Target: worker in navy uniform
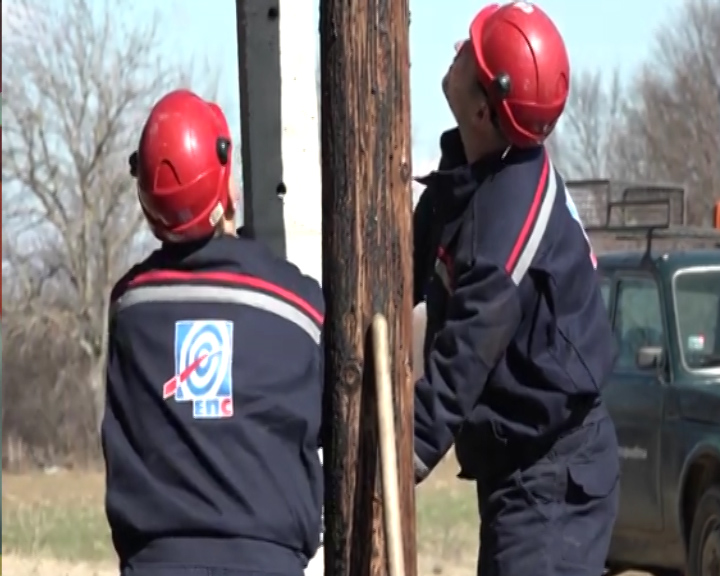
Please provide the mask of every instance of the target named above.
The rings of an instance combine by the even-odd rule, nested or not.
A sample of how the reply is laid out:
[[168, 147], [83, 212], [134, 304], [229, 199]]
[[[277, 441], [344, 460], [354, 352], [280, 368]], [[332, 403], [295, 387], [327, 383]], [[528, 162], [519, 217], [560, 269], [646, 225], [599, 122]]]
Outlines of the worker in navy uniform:
[[454, 443], [461, 477], [476, 481], [482, 521], [479, 572], [483, 576], [597, 576], [602, 574], [617, 510], [619, 466], [616, 434], [600, 396], [616, 357], [609, 319], [599, 291], [594, 257], [572, 201], [543, 144], [563, 111], [569, 88], [569, 61], [561, 35], [549, 18], [537, 5], [518, 2], [485, 7], [472, 21], [468, 40], [460, 44], [442, 86], [458, 127], [442, 137], [442, 168], [422, 180], [428, 186], [416, 211], [416, 300], [427, 298], [427, 328], [424, 376], [416, 384], [415, 411], [416, 477], [422, 481]]
[[321, 335], [324, 307], [320, 285], [286, 261], [274, 256], [264, 245], [235, 232], [236, 195], [231, 176], [232, 145], [227, 122], [220, 108], [187, 91], [175, 91], [162, 98], [152, 110], [142, 132], [137, 152], [130, 157], [131, 173], [136, 177], [139, 201], [148, 224], [162, 246], [122, 278], [113, 290], [109, 321], [106, 410], [102, 426], [102, 440], [107, 471], [107, 515], [123, 576], [173, 576], [267, 574], [301, 576], [307, 561], [318, 549], [321, 523], [322, 473], [317, 451], [321, 426], [322, 366]]

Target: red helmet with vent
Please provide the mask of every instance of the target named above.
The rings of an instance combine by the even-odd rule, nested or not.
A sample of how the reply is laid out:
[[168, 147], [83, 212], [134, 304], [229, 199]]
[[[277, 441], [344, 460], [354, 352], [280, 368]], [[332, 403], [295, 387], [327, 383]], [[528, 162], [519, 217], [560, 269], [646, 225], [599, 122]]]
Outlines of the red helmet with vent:
[[155, 236], [162, 241], [187, 241], [212, 235], [229, 207], [230, 198], [229, 187], [232, 147], [228, 123], [221, 109], [188, 90], [177, 90], [169, 93], [159, 100], [153, 108], [143, 129], [138, 149], [130, 158], [131, 174], [137, 178], [138, 196], [145, 216]]
[[488, 94], [490, 102], [497, 114], [501, 129], [512, 145], [520, 147], [529, 147], [541, 144], [553, 130], [565, 106], [569, 90], [569, 59], [562, 36], [550, 18], [537, 6], [528, 2], [513, 2], [502, 6], [497, 4], [488, 6], [479, 12], [471, 24], [470, 37], [478, 67], [479, 79]]

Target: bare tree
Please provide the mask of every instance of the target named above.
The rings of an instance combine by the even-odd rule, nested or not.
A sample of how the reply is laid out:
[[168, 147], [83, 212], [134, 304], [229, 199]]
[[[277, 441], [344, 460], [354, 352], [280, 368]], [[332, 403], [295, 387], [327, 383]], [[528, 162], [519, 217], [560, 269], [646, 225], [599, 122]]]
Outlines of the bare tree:
[[623, 128], [624, 91], [617, 71], [608, 79], [598, 71], [593, 72], [585, 71], [571, 77], [569, 98], [561, 125], [551, 143], [560, 159], [558, 162], [569, 177], [588, 178], [601, 178], [608, 177], [618, 169], [618, 157], [615, 146], [618, 134]]
[[604, 178], [685, 185], [688, 191], [687, 214], [689, 224], [709, 224], [713, 205], [720, 192], [720, 0], [686, 0], [668, 19], [667, 24], [658, 30], [650, 59], [641, 66], [627, 87], [621, 85], [617, 72], [607, 81], [599, 72], [578, 74], [572, 79], [570, 96], [563, 123], [552, 143], [558, 151], [561, 166], [571, 177]]
[[111, 0], [99, 5], [91, 0], [73, 0], [50, 4], [36, 0], [13, 0], [12, 7], [20, 24], [11, 30], [3, 30], [2, 81], [4, 119], [2, 145], [3, 217], [3, 324], [38, 333], [33, 324], [78, 346], [83, 356], [76, 364], [88, 367], [85, 375], [75, 375], [85, 381], [94, 395], [96, 419], [102, 414], [109, 290], [147, 237], [126, 160], [137, 144], [142, 121], [155, 101], [166, 91], [187, 85], [192, 79], [187, 63], [169, 60], [161, 48], [156, 19], [136, 21], [129, 27], [120, 15], [131, 8], [122, 0]]
[[623, 155], [634, 160], [635, 176], [649, 179], [675, 182], [687, 185], [689, 195], [687, 205], [689, 222], [700, 225], [709, 224], [713, 204], [720, 193], [720, 0], [687, 0], [684, 4], [658, 32], [651, 60], [641, 69], [633, 89], [636, 99], [626, 111], [627, 134], [619, 147]]

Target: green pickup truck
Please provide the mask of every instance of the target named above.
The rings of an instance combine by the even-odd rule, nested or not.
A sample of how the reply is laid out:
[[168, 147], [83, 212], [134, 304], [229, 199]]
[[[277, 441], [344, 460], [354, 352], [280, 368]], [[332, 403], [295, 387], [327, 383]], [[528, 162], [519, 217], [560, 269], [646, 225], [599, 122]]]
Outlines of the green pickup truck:
[[[589, 233], [598, 232], [639, 240], [640, 250], [601, 254], [598, 259], [603, 294], [612, 322], [619, 349], [617, 364], [603, 395], [617, 428], [621, 466], [621, 490], [619, 511], [608, 560], [610, 574], [632, 568], [643, 569], [655, 575], [720, 576], [720, 229], [694, 229], [671, 225], [670, 200], [624, 195], [617, 201], [607, 201], [607, 218], [601, 227], [589, 228]], [[612, 217], [613, 209], [648, 214], [659, 204], [666, 204], [668, 216], [662, 223], [638, 224], [638, 218]], [[663, 239], [673, 247], [665, 251], [657, 249]], [[707, 246], [703, 249], [678, 247], [692, 243]]]

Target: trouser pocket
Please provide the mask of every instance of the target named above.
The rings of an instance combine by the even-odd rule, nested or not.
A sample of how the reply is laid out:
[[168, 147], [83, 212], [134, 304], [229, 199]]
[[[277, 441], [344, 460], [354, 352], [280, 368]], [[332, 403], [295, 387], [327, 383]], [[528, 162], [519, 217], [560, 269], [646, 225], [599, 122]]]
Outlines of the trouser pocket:
[[593, 438], [575, 454], [569, 457], [567, 463], [567, 477], [565, 501], [560, 529], [562, 537], [561, 552], [561, 564], [567, 566], [585, 567], [589, 574], [601, 574], [609, 547], [618, 506], [620, 473], [618, 453], [611, 422], [602, 421], [594, 425]]

